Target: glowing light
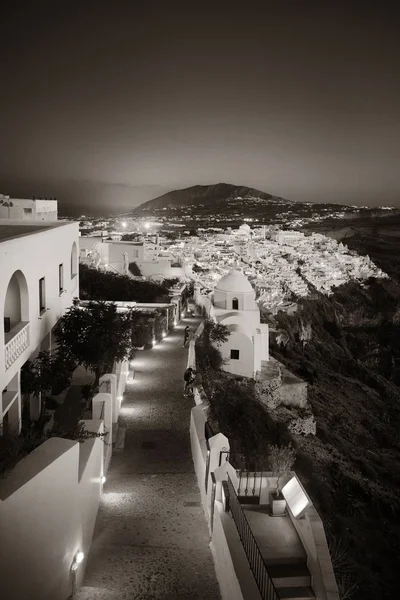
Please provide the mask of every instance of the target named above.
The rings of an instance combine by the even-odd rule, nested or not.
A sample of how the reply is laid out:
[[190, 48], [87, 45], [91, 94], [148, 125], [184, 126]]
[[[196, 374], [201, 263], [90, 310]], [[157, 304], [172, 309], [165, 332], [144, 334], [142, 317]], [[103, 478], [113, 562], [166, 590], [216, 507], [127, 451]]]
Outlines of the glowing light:
[[76, 555], [75, 556], [74, 562], [78, 565], [82, 563], [84, 559], [84, 553], [82, 551], [78, 551]]
[[119, 395], [117, 399], [121, 402], [123, 400], [123, 396], [120, 395], [120, 397]]
[[152, 344], [153, 348], [154, 347], [156, 343], [156, 341], [153, 337]]
[[163, 332], [162, 334], [162, 338], [165, 338], [166, 337], [166, 333]]
[[121, 224], [122, 227], [125, 228], [127, 227], [127, 225], [126, 221], [123, 221]]
[[144, 226], [147, 231], [150, 227], [150, 223], [146, 222], [144, 225]]
[[301, 518], [308, 506], [310, 506], [311, 502], [304, 490], [301, 484], [295, 475], [286, 483], [286, 484], [282, 489], [282, 494], [286, 501], [292, 513], [295, 518]]
[[106, 477], [103, 475], [101, 478], [101, 484], [104, 484], [106, 481]]

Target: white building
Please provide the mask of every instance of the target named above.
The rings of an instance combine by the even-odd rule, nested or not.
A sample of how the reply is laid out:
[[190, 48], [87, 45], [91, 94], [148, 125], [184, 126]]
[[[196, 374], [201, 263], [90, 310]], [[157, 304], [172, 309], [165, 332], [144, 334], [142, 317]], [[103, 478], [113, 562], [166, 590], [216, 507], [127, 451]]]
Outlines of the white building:
[[269, 360], [269, 353], [268, 324], [260, 324], [260, 311], [255, 299], [255, 292], [247, 278], [240, 272], [233, 270], [219, 280], [214, 290], [212, 301], [212, 308], [211, 313], [217, 321], [227, 327], [230, 334], [228, 340], [219, 348], [226, 362], [223, 367], [224, 370], [234, 374], [254, 378], [257, 372], [261, 370], [262, 362]]
[[24, 223], [7, 220], [0, 220], [0, 305], [3, 310], [3, 325], [0, 329], [0, 387], [2, 391], [2, 403], [0, 417], [0, 434], [13, 430], [19, 431], [21, 423], [21, 406], [20, 371], [23, 364], [38, 350], [50, 350], [52, 343], [52, 329], [68, 307], [72, 304], [73, 297], [79, 295], [78, 278], [78, 223]]
[[30, 199], [21, 199], [11, 198], [6, 195], [0, 194], [0, 219], [6, 219], [36, 221], [57, 221], [58, 215], [58, 202], [54, 199], [38, 199], [34, 198]]
[[183, 259], [180, 263], [171, 251], [161, 251], [158, 236], [149, 237], [139, 242], [134, 241], [110, 240], [99, 237], [91, 237], [81, 236], [79, 239], [80, 259], [84, 262], [103, 270], [125, 275], [129, 275], [129, 264], [135, 261], [143, 276], [162, 279], [167, 278], [183, 278], [186, 272]]

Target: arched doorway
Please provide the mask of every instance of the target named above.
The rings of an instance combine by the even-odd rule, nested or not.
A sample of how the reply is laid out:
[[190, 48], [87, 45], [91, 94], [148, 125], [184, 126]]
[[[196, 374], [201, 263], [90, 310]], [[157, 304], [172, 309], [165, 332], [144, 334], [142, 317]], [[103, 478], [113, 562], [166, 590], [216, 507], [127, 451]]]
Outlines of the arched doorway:
[[19, 270], [14, 272], [8, 284], [5, 300], [3, 313], [4, 323], [4, 330], [5, 334], [9, 334], [13, 328], [22, 322], [29, 322], [29, 296], [27, 283], [24, 274]]
[[238, 298], [233, 298], [232, 301], [232, 309], [235, 310], [239, 310], [239, 305]]

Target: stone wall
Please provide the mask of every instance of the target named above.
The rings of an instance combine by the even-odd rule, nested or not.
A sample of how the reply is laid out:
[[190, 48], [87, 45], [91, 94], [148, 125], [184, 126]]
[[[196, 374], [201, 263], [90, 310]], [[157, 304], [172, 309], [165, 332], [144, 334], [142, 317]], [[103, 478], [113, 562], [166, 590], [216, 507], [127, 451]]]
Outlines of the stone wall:
[[256, 380], [255, 389], [256, 394], [260, 401], [270, 409], [274, 409], [282, 403], [282, 383], [281, 374], [278, 370], [276, 373], [271, 373], [269, 377]]

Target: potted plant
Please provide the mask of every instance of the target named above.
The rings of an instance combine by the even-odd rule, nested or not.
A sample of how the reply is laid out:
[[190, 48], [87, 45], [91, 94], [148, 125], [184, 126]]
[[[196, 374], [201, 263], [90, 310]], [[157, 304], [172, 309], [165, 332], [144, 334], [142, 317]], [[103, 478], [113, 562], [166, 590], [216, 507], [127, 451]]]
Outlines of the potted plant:
[[288, 476], [296, 458], [296, 452], [290, 443], [289, 445], [280, 447], [275, 445], [269, 446], [269, 455], [268, 459], [270, 468], [273, 474], [277, 479], [276, 489], [270, 492], [270, 502], [271, 514], [275, 516], [283, 516], [286, 512], [286, 501], [282, 494], [282, 487], [279, 482], [284, 478]]

